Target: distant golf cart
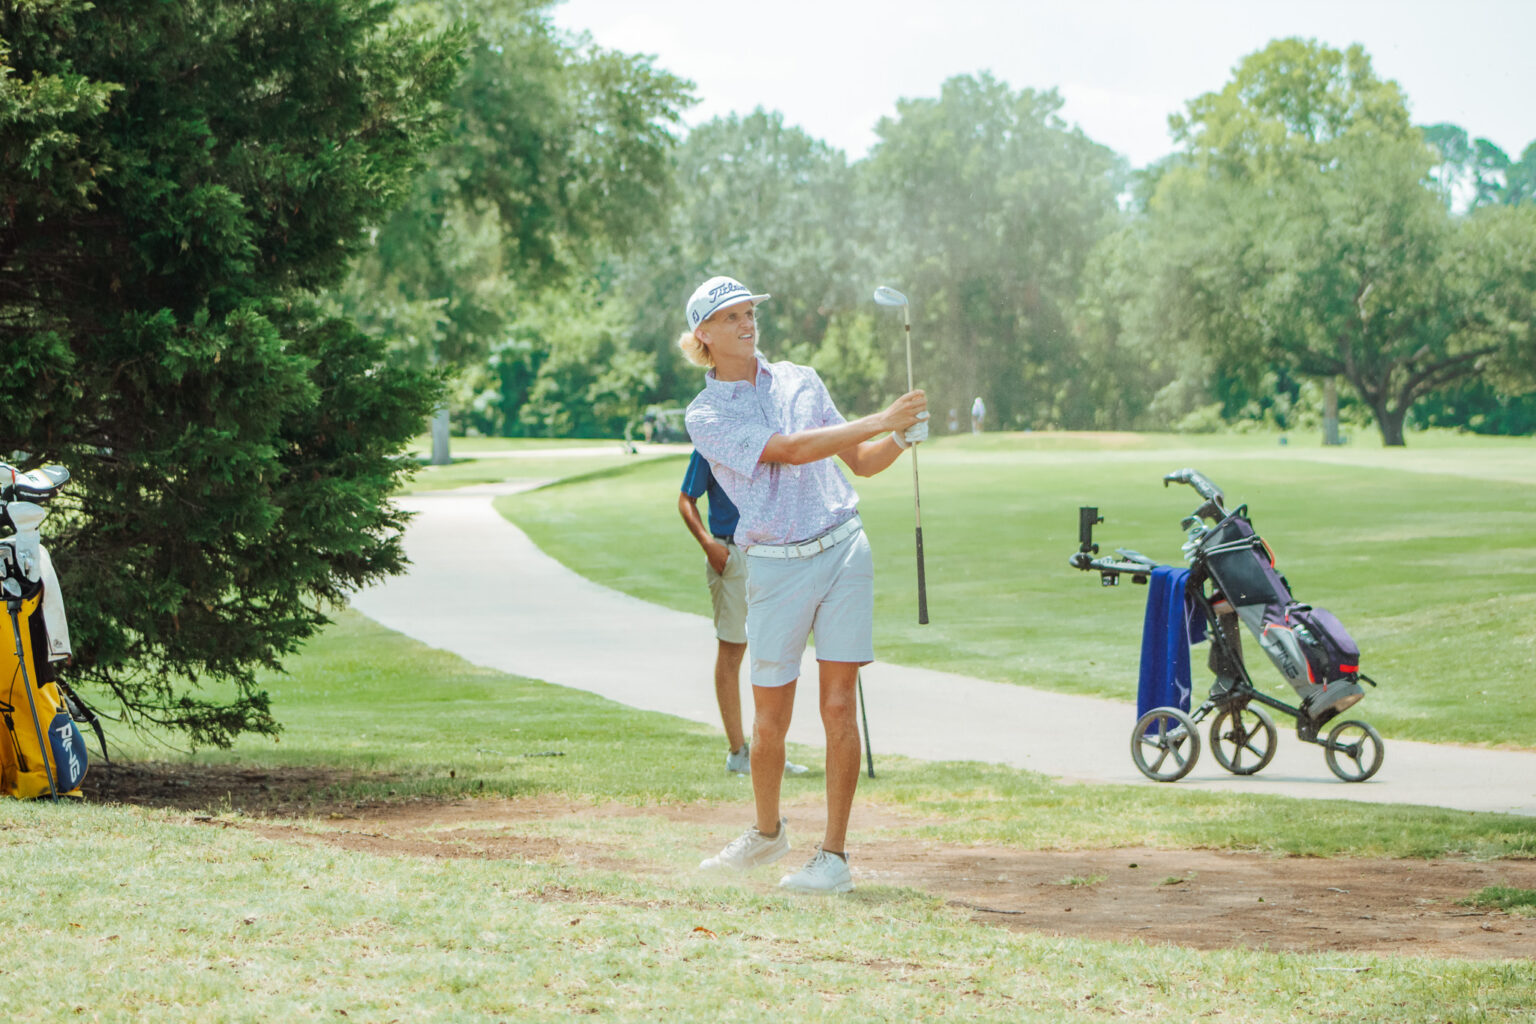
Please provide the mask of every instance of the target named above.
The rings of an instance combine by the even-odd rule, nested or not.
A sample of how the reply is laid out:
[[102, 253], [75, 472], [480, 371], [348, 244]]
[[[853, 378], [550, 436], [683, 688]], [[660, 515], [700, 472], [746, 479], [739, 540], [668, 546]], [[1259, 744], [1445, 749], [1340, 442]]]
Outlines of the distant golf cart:
[[646, 411], [641, 420], [640, 427], [640, 440], [649, 443], [686, 443], [689, 439], [684, 420], [685, 408], [653, 408]]

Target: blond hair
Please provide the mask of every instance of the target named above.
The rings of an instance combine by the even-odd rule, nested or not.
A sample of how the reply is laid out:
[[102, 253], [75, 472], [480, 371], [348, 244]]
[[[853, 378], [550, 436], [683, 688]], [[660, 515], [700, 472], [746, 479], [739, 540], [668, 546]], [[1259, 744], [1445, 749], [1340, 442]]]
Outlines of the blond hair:
[[689, 362], [695, 365], [707, 368], [712, 368], [716, 365], [713, 354], [691, 329], [682, 333], [677, 340], [677, 344]]

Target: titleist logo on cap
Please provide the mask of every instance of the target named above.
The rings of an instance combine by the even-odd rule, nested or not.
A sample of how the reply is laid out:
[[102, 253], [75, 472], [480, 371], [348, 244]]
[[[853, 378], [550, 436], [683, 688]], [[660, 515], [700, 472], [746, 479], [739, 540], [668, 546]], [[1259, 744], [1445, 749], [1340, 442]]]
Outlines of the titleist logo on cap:
[[720, 309], [745, 301], [756, 302], [769, 298], [768, 294], [754, 294], [737, 280], [723, 276], [716, 276], [703, 283], [694, 292], [686, 305], [686, 315], [690, 327], [694, 329]]

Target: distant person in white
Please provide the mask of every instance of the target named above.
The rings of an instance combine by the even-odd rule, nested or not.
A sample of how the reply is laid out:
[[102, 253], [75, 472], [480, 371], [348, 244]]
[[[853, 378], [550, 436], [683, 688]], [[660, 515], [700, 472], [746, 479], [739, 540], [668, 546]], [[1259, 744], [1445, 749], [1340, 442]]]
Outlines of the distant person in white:
[[971, 408], [971, 428], [973, 433], [977, 433], [982, 432], [984, 424], [986, 410], [982, 397], [978, 395], [975, 399]]

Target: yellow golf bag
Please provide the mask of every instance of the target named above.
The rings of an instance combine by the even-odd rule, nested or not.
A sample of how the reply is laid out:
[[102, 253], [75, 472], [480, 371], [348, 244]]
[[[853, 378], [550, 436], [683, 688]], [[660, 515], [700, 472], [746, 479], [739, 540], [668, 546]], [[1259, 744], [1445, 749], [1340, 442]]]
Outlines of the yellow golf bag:
[[81, 797], [80, 783], [87, 769], [86, 744], [68, 709], [47, 656], [47, 635], [41, 610], [42, 586], [33, 586], [31, 596], [8, 597], [6, 623], [0, 626], [0, 717], [5, 728], [0, 729], [0, 795], [26, 799], [44, 796]]
[[71, 477], [63, 466], [49, 465], [25, 472], [0, 461], [0, 537], [0, 591], [6, 607], [7, 625], [0, 625], [0, 757], [0, 795], [19, 798], [80, 796], [79, 784], [88, 766], [84, 741], [70, 713], [67, 687], [57, 680], [56, 665], [70, 656], [68, 627], [56, 573], [40, 537], [40, 527], [47, 514], [47, 506]]

